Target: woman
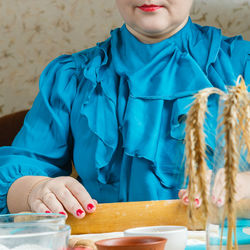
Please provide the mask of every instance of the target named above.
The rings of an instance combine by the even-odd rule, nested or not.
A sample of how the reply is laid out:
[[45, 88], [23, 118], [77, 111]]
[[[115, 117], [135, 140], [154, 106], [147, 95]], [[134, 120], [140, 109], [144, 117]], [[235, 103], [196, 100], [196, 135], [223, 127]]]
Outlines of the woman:
[[[238, 75], [242, 74], [248, 84], [250, 77], [250, 44], [239, 37], [229, 38], [222, 36], [219, 30], [211, 27], [201, 27], [192, 23], [189, 16], [193, 0], [115, 0], [125, 23], [122, 27], [111, 32], [111, 37], [93, 48], [71, 55], [64, 55], [52, 61], [43, 72], [40, 79], [40, 91], [31, 110], [26, 117], [24, 125], [11, 147], [0, 148], [0, 212], [4, 213], [28, 210], [36, 212], [55, 212], [65, 214], [70, 213], [79, 218], [95, 211], [96, 205], [94, 198], [99, 202], [108, 202], [171, 199], [177, 198], [183, 182], [183, 162], [185, 117], [194, 93], [204, 88], [213, 87], [226, 91], [228, 85], [234, 85]], [[210, 114], [206, 123], [209, 166], [213, 165], [214, 131], [216, 127], [217, 100], [213, 95], [209, 100]], [[79, 176], [78, 180], [68, 177], [71, 170], [72, 159]], [[182, 191], [181, 198], [185, 199]], [[220, 197], [215, 198], [216, 203]]]

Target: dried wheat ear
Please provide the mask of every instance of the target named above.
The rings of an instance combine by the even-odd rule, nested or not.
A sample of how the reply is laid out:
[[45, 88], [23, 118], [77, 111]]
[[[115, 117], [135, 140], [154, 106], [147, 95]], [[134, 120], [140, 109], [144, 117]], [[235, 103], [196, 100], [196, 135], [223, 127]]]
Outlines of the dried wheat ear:
[[247, 152], [247, 160], [249, 163], [250, 157], [250, 104], [249, 95], [243, 78], [239, 75], [236, 86], [229, 88], [227, 94], [216, 88], [209, 88], [199, 91], [194, 97], [194, 101], [188, 113], [186, 123], [185, 151], [186, 165], [186, 177], [189, 177], [188, 194], [189, 192], [189, 204], [188, 213], [191, 223], [194, 223], [196, 211], [194, 204], [195, 198], [199, 190], [202, 201], [201, 208], [206, 219], [209, 211], [209, 203], [206, 173], [208, 168], [206, 162], [206, 150], [204, 124], [206, 118], [208, 97], [213, 94], [218, 94], [223, 101], [223, 111], [221, 117], [221, 122], [218, 129], [222, 131], [225, 142], [224, 166], [225, 172], [225, 185], [226, 191], [224, 211], [224, 215], [228, 220], [227, 250], [238, 249], [236, 240], [233, 249], [233, 244], [232, 237], [234, 233], [236, 239], [236, 204], [235, 200], [236, 188], [236, 177], [238, 172], [240, 155], [242, 148]]

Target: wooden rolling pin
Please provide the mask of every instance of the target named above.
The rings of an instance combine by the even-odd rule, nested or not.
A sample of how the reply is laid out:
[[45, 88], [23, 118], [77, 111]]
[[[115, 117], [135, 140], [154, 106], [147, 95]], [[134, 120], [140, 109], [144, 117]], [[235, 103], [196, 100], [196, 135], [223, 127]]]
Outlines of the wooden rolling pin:
[[[96, 211], [92, 214], [88, 214], [81, 220], [77, 219], [70, 214], [66, 222], [71, 226], [72, 234], [104, 233], [107, 232], [119, 232], [129, 228], [146, 226], [167, 225], [180, 225], [187, 226], [190, 230], [191, 228], [188, 222], [187, 207], [182, 204], [180, 200], [171, 200], [165, 201], [151, 201], [129, 202], [112, 203], [98, 204]], [[204, 230], [205, 226], [205, 221], [200, 212], [197, 208], [197, 218], [199, 218], [192, 227], [193, 230]]]

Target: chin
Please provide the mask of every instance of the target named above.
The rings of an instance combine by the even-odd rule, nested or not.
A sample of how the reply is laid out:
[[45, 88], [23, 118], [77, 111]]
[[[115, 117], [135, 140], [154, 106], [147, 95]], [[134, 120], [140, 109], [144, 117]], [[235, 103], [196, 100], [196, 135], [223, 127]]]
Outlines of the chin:
[[165, 27], [161, 25], [151, 24], [152, 25], [140, 26], [142, 27], [137, 27], [137, 31], [145, 35], [152, 36], [159, 36], [166, 33], [167, 27]]
[[140, 20], [137, 20], [137, 22], [134, 22], [134, 26], [135, 30], [139, 31], [140, 33], [156, 35], [158, 34], [160, 35], [166, 32], [171, 26], [171, 22], [169, 22], [168, 18], [156, 17], [155, 17], [151, 16], [153, 17], [144, 18]]

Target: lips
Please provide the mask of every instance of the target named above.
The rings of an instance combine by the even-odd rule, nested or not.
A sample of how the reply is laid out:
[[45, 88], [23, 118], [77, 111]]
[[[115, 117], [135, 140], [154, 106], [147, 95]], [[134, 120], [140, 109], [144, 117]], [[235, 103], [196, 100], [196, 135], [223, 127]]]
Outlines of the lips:
[[141, 5], [143, 6], [139, 6], [138, 8], [145, 12], [153, 12], [163, 7], [159, 5]]

